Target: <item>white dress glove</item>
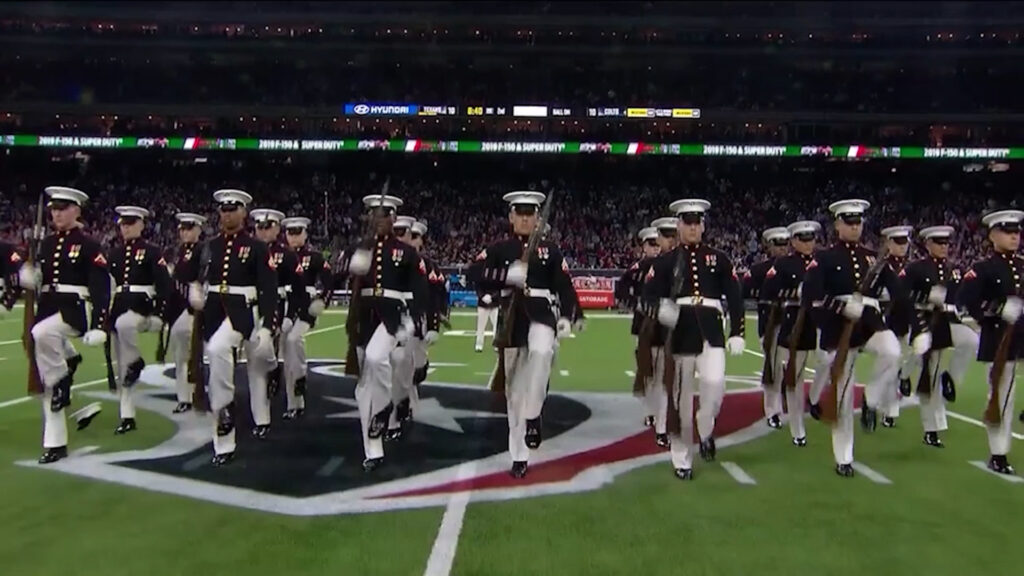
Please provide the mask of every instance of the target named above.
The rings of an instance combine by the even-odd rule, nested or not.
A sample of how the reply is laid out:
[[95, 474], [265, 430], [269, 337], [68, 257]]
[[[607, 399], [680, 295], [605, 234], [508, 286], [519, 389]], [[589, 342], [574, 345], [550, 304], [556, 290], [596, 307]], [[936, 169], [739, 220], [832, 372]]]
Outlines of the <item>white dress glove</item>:
[[842, 315], [848, 319], [855, 322], [860, 320], [863, 315], [864, 309], [864, 304], [857, 300], [849, 300], [842, 309]]
[[1011, 324], [1016, 323], [1024, 309], [1024, 305], [1019, 297], [1012, 296], [1008, 297], [1001, 309], [1000, 315], [1004, 321]]
[[360, 248], [360, 249], [355, 250], [349, 261], [348, 271], [352, 274], [358, 276], [362, 276], [368, 273], [370, 268], [371, 263], [372, 253], [368, 250]]
[[528, 265], [521, 261], [516, 261], [509, 265], [505, 281], [507, 285], [521, 288], [525, 286], [527, 277]]
[[930, 303], [937, 306], [941, 306], [946, 302], [947, 290], [944, 286], [936, 285], [931, 288], [929, 292], [928, 301]]
[[912, 342], [912, 346], [915, 354], [919, 356], [925, 354], [931, 348], [932, 342], [932, 338], [931, 334], [927, 332], [924, 332], [915, 336]]
[[18, 280], [21, 287], [27, 290], [35, 290], [42, 284], [42, 274], [40, 268], [37, 266], [25, 264], [19, 269]]
[[289, 333], [293, 329], [294, 325], [293, 320], [289, 318], [285, 318], [282, 322], [281, 327], [281, 334], [284, 335]]
[[558, 338], [563, 338], [568, 337], [571, 333], [571, 322], [566, 318], [559, 318], [556, 324], [556, 333]]
[[405, 343], [411, 338], [415, 330], [415, 326], [410, 316], [404, 316], [396, 331], [396, 340], [400, 343]]
[[428, 330], [424, 335], [423, 340], [428, 346], [433, 345], [437, 341], [439, 337], [438, 332], [433, 330]]
[[308, 307], [308, 314], [314, 318], [315, 318], [322, 314], [326, 307], [325, 302], [319, 298], [314, 298], [310, 303]]
[[101, 345], [107, 340], [107, 333], [101, 330], [93, 329], [88, 331], [82, 336], [82, 343], [89, 347]]
[[197, 282], [193, 282], [189, 285], [188, 300], [190, 305], [194, 310], [199, 311], [203, 310], [205, 303], [205, 295], [201, 285]]
[[142, 332], [150, 332], [159, 333], [164, 324], [162, 319], [158, 316], [149, 316], [142, 319], [140, 323], [139, 330]]
[[584, 331], [586, 322], [585, 324], [585, 318], [581, 318], [572, 323], [572, 330], [576, 332], [580, 332]]
[[662, 299], [659, 303], [657, 315], [659, 323], [668, 328], [673, 329], [677, 323], [680, 310], [678, 305], [674, 302], [668, 299]]
[[294, 322], [294, 325], [290, 327], [290, 333], [294, 334], [298, 334], [300, 338], [304, 336], [308, 333], [310, 329], [310, 325], [306, 322], [300, 319]]
[[265, 327], [261, 327], [252, 335], [251, 340], [256, 344], [254, 353], [264, 358], [274, 358], [273, 336], [270, 330]]
[[743, 337], [737, 336], [729, 337], [726, 343], [727, 350], [730, 355], [735, 356], [741, 355], [745, 350], [745, 341]]
[[485, 305], [489, 306], [492, 302], [493, 300], [491, 295], [489, 294], [484, 294], [481, 299], [481, 302]]

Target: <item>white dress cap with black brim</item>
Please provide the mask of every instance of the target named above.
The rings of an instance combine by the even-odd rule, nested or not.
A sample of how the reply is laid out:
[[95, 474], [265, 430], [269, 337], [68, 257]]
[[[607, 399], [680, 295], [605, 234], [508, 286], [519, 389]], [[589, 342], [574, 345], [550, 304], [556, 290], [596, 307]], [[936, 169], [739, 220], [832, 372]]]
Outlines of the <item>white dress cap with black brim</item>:
[[994, 228], [998, 228], [1006, 230], [1020, 230], [1021, 221], [1024, 220], [1024, 211], [1016, 210], [1001, 210], [990, 213], [982, 218], [982, 224], [990, 229]]
[[253, 199], [251, 195], [244, 191], [236, 189], [221, 189], [213, 192], [213, 198], [216, 203], [222, 205], [234, 205], [246, 207], [251, 203]]
[[397, 216], [393, 226], [394, 228], [411, 229], [413, 225], [416, 221], [413, 217], [405, 215], [400, 215], [402, 216]]
[[829, 210], [836, 219], [846, 216], [862, 216], [871, 205], [868, 201], [860, 199], [848, 199], [835, 202], [829, 205]]
[[195, 213], [181, 212], [175, 215], [176, 220], [180, 223], [189, 223], [201, 226], [207, 222], [207, 218], [201, 215]]
[[145, 219], [149, 218], [151, 214], [149, 210], [145, 208], [136, 206], [115, 206], [115, 212], [122, 217]]
[[255, 209], [250, 212], [250, 216], [255, 222], [260, 223], [270, 222], [277, 223], [281, 223], [285, 217], [284, 213], [277, 210], [269, 209]]
[[651, 222], [650, 227], [651, 227], [657, 230], [676, 230], [679, 222], [678, 218], [674, 217], [662, 217]]
[[762, 238], [764, 242], [785, 241], [790, 238], [790, 233], [787, 227], [774, 227], [765, 230], [762, 234]]
[[411, 228], [412, 232], [424, 236], [427, 234], [428, 228], [427, 224], [423, 221], [417, 221], [412, 224]]
[[690, 214], [702, 215], [710, 209], [711, 205], [709, 201], [702, 199], [681, 199], [673, 202], [669, 205], [669, 210], [678, 217], [683, 215]]
[[791, 236], [794, 236], [810, 234], [816, 234], [820, 232], [822, 228], [817, 221], [797, 221], [787, 226], [787, 230]]
[[57, 201], [71, 203], [79, 206], [83, 206], [88, 201], [89, 197], [85, 192], [74, 188], [62, 186], [48, 186], [43, 190], [52, 202]]
[[644, 228], [639, 231], [638, 236], [639, 240], [643, 242], [656, 239], [658, 235], [658, 229], [652, 226]]
[[912, 235], [913, 227], [902, 225], [900, 226], [893, 226], [882, 229], [880, 233], [883, 237], [891, 239], [902, 238], [908, 238]]
[[544, 193], [533, 191], [513, 191], [503, 195], [502, 199], [511, 206], [531, 206], [538, 207], [542, 205], [546, 198]]
[[293, 216], [285, 218], [281, 221], [281, 226], [286, 229], [306, 229], [310, 226], [311, 222], [310, 218]]
[[918, 232], [923, 239], [950, 238], [953, 234], [955, 230], [954, 227], [945, 225], [927, 227]]
[[379, 206], [387, 209], [395, 210], [403, 205], [404, 203], [400, 198], [391, 195], [371, 194], [363, 197], [364, 206], [371, 209]]

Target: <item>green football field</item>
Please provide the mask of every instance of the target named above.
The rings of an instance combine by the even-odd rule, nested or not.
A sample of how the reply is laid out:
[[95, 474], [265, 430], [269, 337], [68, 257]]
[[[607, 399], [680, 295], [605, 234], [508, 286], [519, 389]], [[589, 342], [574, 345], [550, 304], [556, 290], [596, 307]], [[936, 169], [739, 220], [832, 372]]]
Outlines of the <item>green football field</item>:
[[[570, 421], [587, 435], [568, 428], [563, 435], [586, 450], [577, 477], [545, 484], [569, 468], [541, 464], [546, 454], [576, 445], [555, 434], [537, 451], [529, 490], [502, 492], [490, 486], [444, 493], [420, 504], [379, 511], [296, 514], [268, 509], [278, 497], [249, 489], [240, 500], [218, 503], [211, 488], [221, 477], [249, 483], [247, 475], [266, 474], [241, 439], [238, 458], [228, 470], [208, 467], [201, 453], [180, 467], [202, 478], [189, 484], [204, 496], [179, 495], [144, 473], [136, 486], [31, 465], [41, 452], [40, 404], [24, 397], [26, 365], [20, 343], [20, 309], [0, 320], [0, 567], [9, 575], [211, 574], [282, 575], [324, 574], [387, 575], [750, 574], [759, 572], [841, 574], [1012, 574], [1024, 560], [1024, 483], [989, 474], [971, 463], [987, 459], [985, 432], [978, 421], [984, 409], [987, 383], [976, 365], [959, 387], [942, 450], [924, 446], [917, 407], [905, 406], [896, 427], [865, 434], [857, 425], [856, 458], [868, 471], [848, 480], [834, 475], [828, 426], [807, 418], [809, 446], [792, 447], [788, 430], [769, 431], [759, 414], [750, 419], [751, 407], [759, 407], [758, 374], [762, 364], [754, 337], [748, 337], [748, 353], [727, 360], [730, 393], [721, 416], [741, 429], [721, 437], [716, 463], [695, 462], [695, 480], [687, 484], [674, 478], [667, 453], [653, 447], [653, 434], [643, 429], [640, 402], [630, 396], [633, 347], [625, 317], [592, 313], [585, 331], [562, 341], [548, 405], [585, 413], [600, 426]], [[171, 420], [168, 410], [140, 409], [137, 432], [116, 437], [117, 405], [106, 393], [101, 350], [78, 347], [87, 358], [77, 374], [73, 409], [100, 398], [105, 408], [88, 429], [77, 433], [71, 424], [68, 466], [103, 456], [164, 446], [197, 415]], [[296, 439], [271, 462], [274, 485], [302, 491], [345, 479], [373, 492], [373, 481], [362, 478], [357, 458], [313, 462], [313, 475], [306, 472], [302, 446], [359, 441], [353, 420], [327, 418], [319, 424], [322, 435]], [[455, 312], [452, 329], [429, 351], [433, 367], [425, 388], [476, 392], [458, 384], [483, 387], [494, 362], [494, 352], [473, 353], [474, 312]], [[309, 359], [344, 359], [343, 311], [330, 311], [307, 338]], [[505, 419], [477, 412], [453, 427], [467, 433], [450, 435], [449, 453], [472, 443], [473, 420], [503, 430]], [[421, 450], [415, 446], [397, 454], [390, 447], [388, 464], [400, 472]], [[1010, 461], [1024, 467], [1024, 429], [1013, 414], [1016, 437]], [[607, 447], [592, 444], [599, 438], [613, 438], [618, 430], [643, 439]], [[325, 510], [344, 505], [348, 492], [318, 496]], [[506, 487], [507, 456], [496, 455], [499, 470], [490, 479]], [[454, 425], [423, 405], [424, 418], [445, 429]], [[289, 431], [275, 406], [273, 435]], [[156, 337], [146, 334], [143, 346], [151, 363]], [[167, 393], [145, 378], [140, 387], [155, 395]], [[858, 363], [860, 382], [870, 374], [871, 359]], [[457, 456], [437, 464], [467, 470]], [[352, 396], [330, 383], [340, 405]], [[1017, 409], [1024, 407], [1024, 396], [1017, 390]], [[623, 446], [641, 451], [623, 455]], [[747, 334], [757, 334], [750, 318]]]

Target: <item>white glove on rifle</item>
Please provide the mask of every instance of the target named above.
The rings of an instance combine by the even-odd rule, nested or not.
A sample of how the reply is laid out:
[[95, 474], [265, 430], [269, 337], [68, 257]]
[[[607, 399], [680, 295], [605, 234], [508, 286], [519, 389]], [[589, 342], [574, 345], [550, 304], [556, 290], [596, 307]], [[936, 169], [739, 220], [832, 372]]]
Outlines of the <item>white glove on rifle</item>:
[[326, 305], [324, 301], [319, 298], [314, 298], [310, 303], [308, 307], [308, 314], [314, 318], [318, 317], [320, 315], [325, 311]]
[[403, 316], [402, 320], [397, 329], [395, 337], [399, 343], [405, 343], [411, 338], [415, 330], [415, 325], [411, 317], [407, 316]]
[[677, 323], [680, 310], [678, 305], [673, 301], [669, 299], [660, 299], [657, 315], [658, 322], [667, 328], [674, 329]]
[[21, 267], [18, 274], [19, 285], [26, 290], [36, 290], [42, 284], [42, 274], [40, 269], [38, 266], [26, 264]]
[[492, 303], [493, 299], [491, 295], [489, 294], [484, 294], [481, 299], [481, 302], [485, 305], [489, 306]]
[[162, 320], [159, 316], [150, 316], [142, 318], [139, 327], [140, 332], [160, 332], [164, 324]]
[[273, 336], [271, 330], [265, 327], [261, 327], [250, 337], [250, 341], [255, 342], [255, 348], [254, 353], [262, 358], [274, 358]]
[[934, 305], [939, 306], [943, 305], [946, 302], [947, 290], [944, 286], [936, 285], [930, 289], [928, 297], [928, 302]]
[[290, 327], [290, 331], [289, 334], [297, 334], [299, 338], [304, 337], [308, 333], [310, 329], [310, 325], [306, 322], [300, 319], [294, 322], [294, 325]]
[[585, 318], [580, 318], [572, 323], [572, 330], [576, 332], [580, 332], [584, 331], [585, 327]]
[[556, 324], [556, 333], [558, 338], [563, 338], [568, 337], [571, 333], [571, 325], [570, 321], [566, 318], [559, 318]]
[[726, 346], [727, 350], [730, 355], [735, 356], [741, 355], [745, 350], [745, 341], [743, 337], [737, 336], [733, 336], [727, 339]]
[[1006, 322], [1012, 324], [1016, 323], [1024, 309], [1024, 305], [1019, 297], [1013, 296], [1009, 296], [1000, 311], [1001, 318]]
[[424, 334], [423, 341], [429, 346], [434, 344], [438, 340], [439, 336], [438, 332], [433, 330], [429, 330]]
[[358, 276], [362, 276], [368, 273], [371, 263], [372, 254], [370, 250], [360, 248], [360, 249], [355, 250], [349, 261], [348, 269], [351, 274]]
[[201, 285], [197, 282], [192, 282], [189, 286], [188, 299], [190, 306], [196, 311], [202, 311], [205, 305], [205, 295]]
[[924, 332], [915, 336], [912, 342], [912, 346], [915, 354], [919, 356], [924, 354], [930, 350], [932, 343], [932, 338], [931, 334], [927, 332]]
[[516, 261], [509, 265], [505, 282], [508, 285], [523, 288], [526, 284], [527, 275], [528, 269], [528, 265], [521, 261]]
[[860, 300], [849, 300], [844, 306], [842, 310], [842, 315], [846, 318], [854, 322], [859, 321], [863, 315], [864, 305]]
[[281, 334], [284, 335], [288, 334], [293, 328], [294, 324], [293, 320], [289, 318], [285, 318], [282, 322], [281, 327]]
[[101, 330], [93, 329], [88, 331], [83, 335], [82, 340], [83, 344], [90, 347], [104, 344], [107, 339], [107, 333]]

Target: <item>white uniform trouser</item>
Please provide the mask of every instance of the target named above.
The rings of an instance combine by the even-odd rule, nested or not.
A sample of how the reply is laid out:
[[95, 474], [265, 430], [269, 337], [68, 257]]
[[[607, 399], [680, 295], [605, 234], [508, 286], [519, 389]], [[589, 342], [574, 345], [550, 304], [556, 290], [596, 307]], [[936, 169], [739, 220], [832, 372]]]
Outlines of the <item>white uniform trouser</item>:
[[829, 376], [831, 361], [833, 357], [829, 352], [820, 348], [820, 329], [815, 337], [816, 347], [814, 352], [815, 364], [815, 374], [808, 392], [808, 399], [811, 404], [819, 404], [823, 390], [829, 382]]
[[[785, 389], [789, 418], [789, 426], [792, 438], [796, 439], [807, 437], [804, 423], [805, 401], [803, 377], [809, 357], [809, 351], [796, 351], [795, 382], [795, 387]], [[781, 395], [786, 366], [789, 360], [789, 348], [778, 345], [772, 366], [774, 373], [772, 377], [775, 393]]]
[[[236, 447], [235, 430], [224, 436], [218, 436], [216, 432], [217, 422], [216, 414], [235, 399], [233, 348], [244, 347], [247, 361], [246, 365], [249, 385], [250, 406], [255, 425], [269, 425], [271, 420], [270, 413], [270, 402], [267, 396], [267, 372], [276, 365], [276, 360], [271, 353], [268, 357], [260, 355], [255, 340], [243, 340], [243, 335], [233, 329], [230, 319], [226, 318], [214, 333], [206, 344], [206, 353], [209, 359], [209, 392], [211, 408], [215, 416], [213, 422], [214, 449], [216, 454], [233, 453]], [[252, 335], [254, 338], [259, 327], [258, 321]], [[239, 420], [237, 414], [234, 414], [236, 425]]]
[[[941, 359], [946, 356], [949, 350], [937, 350], [932, 353], [930, 364], [926, 369], [930, 370], [932, 387], [930, 395], [919, 395], [922, 424], [925, 432], [939, 432], [947, 429], [947, 422], [945, 400], [942, 394], [940, 375]], [[962, 385], [970, 360], [976, 355], [980, 337], [970, 328], [962, 324], [950, 324], [953, 349], [949, 359], [949, 373], [955, 385]], [[923, 364], [923, 359], [918, 363]]]
[[420, 338], [414, 338], [412, 341], [413, 363], [414, 369], [418, 370], [422, 368], [426, 365], [428, 358], [427, 348], [428, 346], [424, 340]]
[[369, 459], [384, 457], [383, 437], [368, 438], [369, 426], [373, 416], [385, 409], [392, 400], [392, 382], [393, 372], [392, 357], [397, 345], [397, 338], [388, 332], [384, 324], [380, 323], [372, 335], [365, 348], [357, 348], [361, 366], [360, 377], [355, 390], [355, 395], [359, 409], [365, 457]]
[[478, 305], [477, 310], [476, 341], [475, 342], [475, 348], [483, 348], [485, 332], [489, 319], [492, 330], [496, 331], [497, 327], [498, 311], [498, 307], [486, 308]]
[[309, 323], [297, 319], [287, 333], [282, 334], [280, 341], [281, 353], [283, 360], [283, 372], [288, 410], [305, 409], [305, 397], [296, 394], [296, 384], [299, 379], [307, 376], [307, 362], [305, 342], [305, 337], [310, 329]]
[[174, 321], [170, 328], [168, 349], [170, 348], [175, 368], [175, 385], [178, 403], [192, 403], [194, 385], [188, 381], [188, 367], [193, 326], [193, 316], [184, 310]]
[[144, 317], [133, 311], [128, 311], [118, 316], [114, 323], [115, 331], [109, 335], [112, 339], [111, 346], [117, 364], [116, 371], [116, 379], [120, 405], [120, 415], [122, 419], [134, 419], [136, 414], [134, 402], [132, 396], [135, 383], [130, 388], [125, 385], [129, 365], [141, 358], [141, 352], [138, 345], [139, 326]]
[[[875, 356], [874, 373], [865, 390], [864, 403], [867, 407], [877, 408], [895, 382], [894, 375], [899, 370], [900, 354], [900, 344], [892, 330], [882, 330], [873, 334], [862, 349]], [[854, 365], [860, 351], [850, 350], [836, 391], [838, 419], [832, 430], [832, 441], [835, 460], [838, 464], [853, 464], [854, 430]], [[830, 372], [828, 367], [835, 358], [835, 351], [829, 353], [829, 364], [823, 366], [825, 373]]]
[[[775, 379], [773, 374], [768, 377], [774, 381], [772, 385], [767, 387], [763, 388], [763, 393], [764, 413], [766, 417], [770, 417], [774, 415], [781, 415], [783, 412], [782, 393], [779, 383], [782, 380]], [[780, 350], [785, 350], [778, 341], [778, 329], [776, 329], [774, 350], [769, 351], [764, 349], [765, 338], [762, 338], [761, 343], [762, 353], [766, 355], [771, 355], [771, 365], [774, 373], [778, 371], [777, 367], [781, 361], [783, 364], [785, 361], [780, 355]]]
[[[1018, 365], [1021, 361], [1008, 361], [1004, 367], [1000, 383], [997, 390], [1001, 419], [999, 426], [985, 422], [988, 440], [990, 455], [1007, 455], [1010, 451], [1012, 440], [1012, 424], [1016, 417], [1014, 413], [1015, 378]], [[986, 374], [990, 373], [993, 363], [986, 363]], [[989, 392], [986, 398], [991, 399], [992, 393], [991, 387], [986, 382]]]
[[[897, 337], [901, 350], [898, 372], [893, 376], [893, 384], [886, 387], [886, 394], [881, 403], [880, 410], [884, 415], [893, 418], [898, 418], [900, 413], [901, 395], [899, 391], [900, 376], [912, 379], [912, 374], [921, 366], [920, 357], [914, 354], [909, 344], [909, 335], [902, 337]], [[912, 381], [912, 389], [915, 382]]]
[[540, 417], [545, 399], [555, 346], [555, 332], [549, 326], [532, 321], [528, 333], [528, 343], [526, 347], [505, 349], [506, 398], [509, 429], [509, 450], [512, 462], [527, 462], [529, 457], [529, 450], [525, 441], [526, 421]]
[[651, 354], [653, 366], [653, 375], [645, 383], [645, 390], [644, 401], [648, 414], [654, 416], [656, 434], [665, 434], [667, 430], [667, 418], [668, 396], [664, 386], [664, 376], [665, 368], [664, 347], [651, 347]]
[[391, 354], [390, 359], [392, 367], [392, 379], [391, 396], [394, 407], [389, 417], [389, 429], [401, 428], [397, 413], [397, 405], [411, 396], [413, 389], [413, 380], [415, 365], [415, 356], [414, 349], [417, 338], [411, 338], [402, 345], [395, 347]]
[[697, 434], [702, 441], [713, 436], [715, 422], [723, 401], [725, 390], [725, 348], [711, 347], [705, 343], [703, 351], [698, 356], [686, 355], [674, 355], [675, 367], [675, 379], [673, 387], [680, 420], [680, 437], [671, 439], [671, 460], [674, 468], [691, 469], [694, 451], [693, 436], [694, 408], [694, 395], [699, 387], [700, 407], [696, 412]]
[[78, 333], [71, 326], [64, 322], [59, 312], [37, 322], [31, 331], [35, 344], [35, 354], [38, 371], [44, 387], [42, 402], [44, 430], [43, 437], [43, 448], [65, 447], [68, 442], [65, 408], [55, 413], [51, 411], [50, 406], [54, 386], [69, 373], [66, 359], [75, 354], [74, 349], [70, 344], [70, 338], [77, 337]]

